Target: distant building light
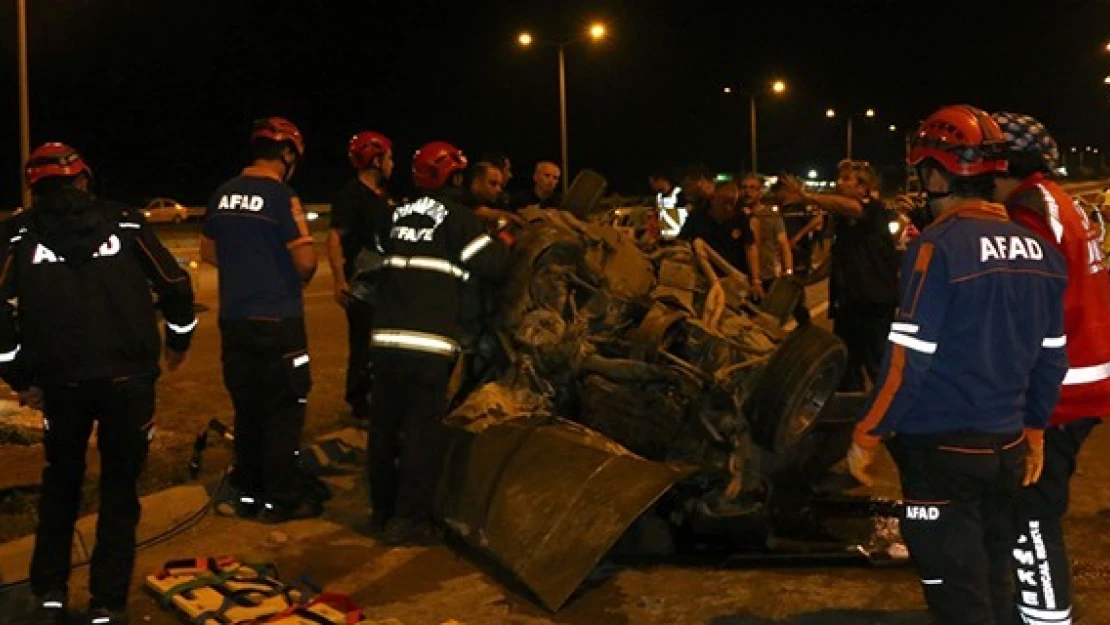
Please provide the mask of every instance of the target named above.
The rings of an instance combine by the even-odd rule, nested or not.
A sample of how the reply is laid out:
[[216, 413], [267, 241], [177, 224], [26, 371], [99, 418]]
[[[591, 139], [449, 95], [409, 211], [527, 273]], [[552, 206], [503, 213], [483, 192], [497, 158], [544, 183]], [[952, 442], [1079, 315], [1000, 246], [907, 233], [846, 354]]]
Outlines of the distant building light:
[[812, 179], [816, 179], [818, 176], [818, 171], [814, 169], [810, 169], [808, 173], [808, 178]]

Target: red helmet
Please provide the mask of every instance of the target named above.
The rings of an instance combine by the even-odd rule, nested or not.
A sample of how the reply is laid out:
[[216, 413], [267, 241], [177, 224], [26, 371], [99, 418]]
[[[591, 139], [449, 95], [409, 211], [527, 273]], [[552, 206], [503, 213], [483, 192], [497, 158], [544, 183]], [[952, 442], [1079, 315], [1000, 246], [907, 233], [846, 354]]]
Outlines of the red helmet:
[[907, 163], [915, 167], [927, 160], [935, 161], [950, 174], [960, 176], [972, 176], [991, 173], [1005, 173], [1007, 169], [1007, 145], [1004, 135], [999, 126], [989, 114], [977, 108], [967, 105], [950, 105], [937, 110], [925, 120], [912, 138]]
[[461, 151], [452, 144], [442, 141], [434, 141], [425, 145], [415, 153], [413, 160], [413, 179], [417, 186], [426, 189], [439, 189], [448, 181], [453, 174], [466, 168], [467, 160]]
[[91, 177], [92, 172], [79, 153], [73, 147], [57, 142], [50, 142], [40, 146], [31, 152], [25, 167], [25, 173], [27, 184], [32, 187], [41, 180], [50, 177], [73, 177], [83, 173]]
[[289, 142], [293, 147], [299, 160], [304, 156], [305, 146], [302, 134], [292, 122], [282, 117], [269, 117], [254, 121], [251, 139], [265, 138], [278, 142]]
[[349, 142], [348, 155], [351, 163], [357, 170], [362, 171], [370, 168], [375, 158], [379, 157], [392, 150], [392, 142], [382, 134], [374, 131], [363, 131], [353, 136]]

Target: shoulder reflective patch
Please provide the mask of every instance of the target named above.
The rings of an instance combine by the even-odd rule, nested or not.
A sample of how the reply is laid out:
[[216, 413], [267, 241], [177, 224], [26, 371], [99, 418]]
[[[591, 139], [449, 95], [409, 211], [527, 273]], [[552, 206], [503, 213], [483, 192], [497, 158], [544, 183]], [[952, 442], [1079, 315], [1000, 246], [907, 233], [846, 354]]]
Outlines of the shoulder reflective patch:
[[465, 246], [460, 253], [460, 260], [465, 263], [493, 242], [490, 236], [486, 234], [481, 234]]
[[128, 229], [141, 229], [141, 225], [137, 223], [129, 222], [120, 222], [119, 225], [121, 228]]
[[943, 585], [944, 581], [943, 579], [923, 579], [921, 584], [928, 585]]
[[22, 240], [22, 235], [16, 235], [10, 238], [10, 242], [14, 243], [18, 242]]
[[303, 354], [294, 358], [292, 362], [294, 368], [298, 368], [307, 364], [310, 360], [310, 356], [307, 354]]
[[892, 331], [888, 336], [888, 340], [892, 342], [922, 353], [929, 354], [935, 353], [938, 347], [937, 343], [922, 340]]

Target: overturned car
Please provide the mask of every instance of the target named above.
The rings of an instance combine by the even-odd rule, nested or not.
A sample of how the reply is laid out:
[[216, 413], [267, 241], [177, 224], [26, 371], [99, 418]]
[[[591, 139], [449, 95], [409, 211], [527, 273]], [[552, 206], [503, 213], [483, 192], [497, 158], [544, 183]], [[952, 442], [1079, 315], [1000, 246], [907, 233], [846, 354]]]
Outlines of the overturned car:
[[548, 609], [558, 609], [614, 544], [651, 536], [647, 549], [667, 555], [687, 544], [713, 543], [767, 550], [776, 538], [792, 538], [813, 502], [823, 497], [818, 486], [846, 452], [859, 398], [834, 395], [846, 362], [846, 349], [837, 337], [814, 325], [785, 329], [804, 286], [780, 279], [760, 306], [750, 302], [747, 278], [701, 242], [645, 248], [614, 228], [582, 221], [566, 211], [529, 209], [522, 214], [527, 224], [518, 234], [510, 274], [500, 290], [494, 329], [475, 344], [448, 420], [453, 440], [436, 497], [437, 515], [466, 542], [511, 571]]

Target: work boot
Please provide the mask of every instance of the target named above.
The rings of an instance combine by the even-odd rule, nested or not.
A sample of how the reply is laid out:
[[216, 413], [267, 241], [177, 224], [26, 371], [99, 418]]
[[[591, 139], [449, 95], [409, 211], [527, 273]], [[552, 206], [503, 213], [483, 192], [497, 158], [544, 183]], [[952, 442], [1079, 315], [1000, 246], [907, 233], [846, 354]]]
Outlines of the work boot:
[[33, 623], [47, 625], [65, 625], [68, 623], [67, 598], [65, 591], [51, 591], [44, 594], [40, 599], [36, 613], [36, 619]]
[[267, 502], [257, 516], [258, 521], [268, 524], [278, 524], [294, 520], [321, 517], [324, 508], [320, 501], [305, 497], [296, 504], [276, 504]]
[[88, 625], [124, 625], [129, 622], [126, 613], [122, 611], [116, 611], [101, 607], [89, 609], [88, 618]]
[[385, 544], [390, 546], [413, 545], [427, 546], [441, 542], [443, 538], [443, 532], [429, 521], [421, 519], [408, 517], [396, 517], [389, 520], [386, 524], [381, 540]]

